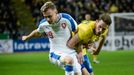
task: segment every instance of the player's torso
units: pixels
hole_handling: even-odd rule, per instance
[[[81,42],[81,43],[88,44],[86,43],[91,43],[97,40],[98,40],[99,36],[96,36],[94,32],[94,26],[95,22],[94,21],[92,22],[93,21],[86,23],[82,23],[80,27],[80,30],[81,28],[82,32],[78,34],[81,35]],[[82,35],[80,34],[84,34]]]
[[[54,46],[56,47],[54,48],[67,46],[66,45],[67,42],[71,36],[70,31],[68,27],[69,22],[68,24],[66,21],[66,19],[65,21],[62,17],[61,20],[59,22],[52,25],[47,25],[45,28],[45,32],[47,35],[51,44]]]
[[[49,39],[50,43],[50,51],[61,51],[71,53],[75,51],[73,50],[72,50],[66,46],[67,42],[71,37],[71,30],[69,28],[70,23],[71,24],[67,19],[63,18],[61,18],[57,23],[50,25],[45,25],[44,28],[45,32],[47,35]]]
[[[47,35],[49,39],[50,43],[50,52],[55,51],[62,51],[68,53],[66,52],[71,53],[75,51],[67,47],[67,45],[66,45],[68,40],[69,40],[71,36],[71,32],[76,30],[77,26],[77,24],[73,18],[68,14],[64,13],[59,13],[61,14],[58,14],[59,19],[57,19],[57,22],[53,24],[49,24],[46,19],[43,19],[41,20],[38,28],[37,31],[41,33],[45,32]]]

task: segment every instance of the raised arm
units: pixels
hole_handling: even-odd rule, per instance
[[[39,37],[41,36],[41,33],[38,32],[37,29],[33,30],[29,35],[23,36],[22,37],[23,42],[24,41],[28,40],[32,38]]]

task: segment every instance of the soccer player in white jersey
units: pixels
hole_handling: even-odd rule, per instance
[[[65,75],[81,75],[81,67],[77,60],[76,56],[77,52],[76,54],[75,50],[71,49],[66,46],[67,42],[70,38],[71,36],[71,32],[76,30],[77,26],[77,24],[73,18],[68,14],[64,13],[58,13],[55,5],[51,2],[47,2],[41,7],[41,11],[44,17],[44,19],[42,19],[39,25],[40,26],[28,35],[26,36],[22,36],[22,40],[25,40],[23,41],[30,39],[34,37],[36,37],[41,36],[39,35],[45,32],[49,39],[50,43],[50,51],[49,58],[52,63],[57,64],[62,67],[65,71]]]

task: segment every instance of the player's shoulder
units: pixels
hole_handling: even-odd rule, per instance
[[[90,28],[94,29],[95,25],[95,21],[90,21],[89,24]]]
[[[70,14],[64,13],[59,13],[61,17],[62,18],[63,18],[71,22],[74,22],[74,20]]]
[[[70,14],[66,13],[58,13],[60,14],[62,18],[70,18],[72,16]]]
[[[87,29],[90,27],[90,22],[88,21],[87,21],[80,23],[78,26],[78,28],[86,30]]]
[[[41,19],[38,25],[38,26],[49,25],[49,24],[45,18],[44,18],[42,19]]]
[[[89,24],[94,25],[95,23],[96,22],[91,20],[89,23]]]
[[[95,21],[89,21],[85,23],[81,23],[78,25],[78,29],[83,31],[84,32],[86,33],[84,34],[88,33],[86,34],[92,33],[93,30],[95,26],[94,23],[95,25]]]
[[[79,33],[83,35],[86,34],[89,28],[89,26],[85,24],[82,23],[78,25],[78,32],[81,32]]]
[[[77,22],[71,17],[72,16],[66,13],[59,13],[61,17],[61,21],[66,21],[66,24],[67,22],[69,27],[70,25],[71,30],[74,31],[77,29]]]
[[[86,20],[82,21],[79,25],[90,25],[95,24],[95,21],[89,20],[91,21],[87,21]]]

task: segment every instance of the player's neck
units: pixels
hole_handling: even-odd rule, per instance
[[[93,33],[98,36],[100,35],[96,33],[96,23],[94,24]]]
[[[58,23],[61,18],[59,14],[57,14],[56,18],[55,23]]]

